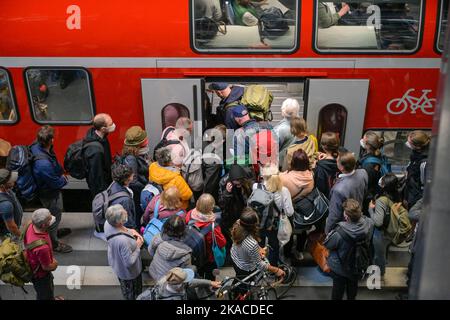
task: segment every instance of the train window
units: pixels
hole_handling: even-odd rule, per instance
[[[185,105],[178,103],[170,103],[163,107],[161,112],[162,120],[162,127],[163,131],[166,127],[170,126],[174,126],[176,125],[176,121],[181,117],[185,117],[190,118],[189,110],[188,109]]]
[[[405,144],[407,140],[408,134],[414,130],[402,130],[394,131],[388,130],[390,131],[374,131],[384,139],[384,143],[383,152],[388,159],[392,166],[392,171],[397,174],[404,173],[409,162],[410,158],[411,151]],[[431,130],[423,130],[431,134]]]
[[[437,46],[438,50],[442,52],[444,50],[445,32],[447,27],[448,15],[449,0],[442,0],[440,4],[440,16],[438,33]]]
[[[345,1],[339,1],[330,2],[316,1],[316,19],[315,48],[321,52],[387,52],[392,53],[397,52],[412,53],[418,48],[422,21],[422,0],[395,0],[382,0],[360,1],[355,0]]]
[[[87,71],[83,69],[64,69],[28,68],[25,73],[29,96],[34,118],[38,123],[68,123],[90,123],[94,114],[89,75]]]
[[[322,108],[319,113],[319,122],[317,136],[319,141],[320,141],[322,133],[327,132],[333,132],[337,134],[340,140],[340,145],[342,146],[344,145],[345,133],[346,126],[348,113],[345,107],[339,104],[329,104]]]
[[[14,102],[10,80],[8,74],[6,70],[0,69],[0,123],[2,124],[9,123],[13,123],[17,121],[17,113]]]
[[[191,0],[192,12],[192,37],[194,49],[200,52],[265,52],[288,53],[295,51],[298,46],[299,22],[299,0]]]

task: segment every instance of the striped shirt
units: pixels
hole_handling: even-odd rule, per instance
[[[262,260],[259,251],[259,245],[257,241],[251,236],[247,236],[241,244],[237,244],[233,243],[231,250],[231,256],[233,261],[238,268],[245,271],[252,271],[258,269],[268,270],[269,263]]]

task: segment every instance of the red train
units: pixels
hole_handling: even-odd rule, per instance
[[[285,21],[280,30],[273,30],[261,21],[255,24],[239,15],[246,2],[237,0],[137,1],[128,3],[108,1],[64,0],[47,3],[25,0],[4,0],[0,5],[0,27],[2,38],[0,45],[0,136],[14,144],[30,144],[40,124],[52,124],[56,129],[55,151],[61,161],[68,144],[84,136],[94,113],[105,112],[111,114],[118,128],[110,137],[114,153],[120,151],[127,128],[133,125],[145,126],[153,147],[158,141],[162,126],[162,108],[168,103],[183,103],[192,119],[205,122],[205,101],[212,100],[213,110],[218,98],[205,90],[209,82],[222,81],[236,84],[263,83],[274,93],[273,111],[275,120],[280,119],[279,108],[284,98],[293,97],[304,103],[303,113],[311,132],[318,135],[325,130],[339,131],[345,147],[358,152],[360,138],[365,130],[378,130],[389,142],[385,148],[395,165],[402,166],[407,163],[407,151],[402,148],[407,132],[413,129],[431,129],[448,8],[448,0],[362,1],[347,1],[348,11],[340,1],[326,2],[307,0],[268,0],[253,5],[252,9],[267,16],[270,8],[275,7]],[[206,20],[210,29],[202,29]]]

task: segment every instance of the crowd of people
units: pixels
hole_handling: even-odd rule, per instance
[[[122,154],[112,157],[110,145],[116,126],[109,114],[97,114],[83,141],[82,154],[86,180],[94,202],[103,194],[103,215],[95,221],[95,236],[107,241],[109,263],[120,282],[124,299],[137,299],[142,293],[142,275],[145,269],[140,252],[147,249],[152,259],[147,271],[158,287],[160,297],[180,299],[186,296],[187,285],[219,288],[214,270],[228,265],[233,267],[238,278],[243,278],[260,268],[281,277],[285,274],[280,264],[297,265],[304,257],[311,234],[321,234],[320,244],[329,250],[328,262],[329,274],[333,279],[332,299],[342,299],[346,291],[348,299],[356,299],[358,279],[353,271],[355,260],[342,258],[351,255],[357,243],[364,242],[371,247],[371,263],[380,267],[382,277],[386,269],[387,246],[398,243],[389,227],[392,214],[404,209],[413,225],[419,221],[430,138],[424,131],[411,131],[406,144],[411,150],[410,162],[404,179],[389,172],[387,159],[383,154],[383,139],[374,132],[367,131],[361,139],[362,155],[358,161],[353,153],[341,147],[338,134],[326,131],[318,139],[308,132],[304,119],[299,116],[300,109],[297,100],[287,99],[282,106],[283,120],[275,126],[251,118],[245,106],[238,101],[242,93],[223,83],[215,83],[210,87],[221,97],[222,123],[214,127],[223,135],[227,129],[236,129],[234,144],[247,144],[245,137],[255,137],[264,128],[273,139],[259,139],[256,144],[258,150],[276,148],[277,159],[240,162],[236,153],[232,161],[210,163],[203,160],[196,170],[189,170],[193,152],[185,137],[192,133],[192,120],[180,117],[174,126],[165,128],[155,150],[150,150],[146,131],[136,125],[126,131]],[[53,253],[70,253],[73,249],[59,239],[71,230],[59,229],[63,210],[61,191],[69,179],[54,154],[55,129],[47,125],[40,128],[30,149],[35,159],[31,164],[42,208],[33,212],[30,225],[25,227],[25,244],[34,243],[27,251],[32,269],[36,271],[32,280],[38,299],[54,299],[52,271],[58,266]],[[8,158],[13,148],[10,143],[0,139],[0,238],[20,239],[23,212],[21,204],[14,192],[18,174],[8,169]],[[311,225],[298,223],[303,201],[313,194],[321,194],[330,203],[327,212]],[[280,220],[289,221],[294,231],[288,235],[289,242],[280,243]],[[252,157],[250,146],[244,153],[247,160]],[[223,141],[214,141],[213,146],[221,146]],[[412,238],[413,231],[400,240]],[[34,240],[43,240],[37,247]]]

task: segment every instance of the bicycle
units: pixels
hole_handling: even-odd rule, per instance
[[[434,115],[434,105],[436,102],[436,98],[428,98],[427,94],[433,90],[422,90],[422,94],[419,98],[408,95],[412,92],[416,90],[412,88],[407,90],[404,95],[400,98],[396,98],[391,100],[387,105],[387,109],[389,113],[396,115],[401,114],[407,111],[409,106],[411,110],[411,114],[415,114],[417,109],[421,109],[422,112],[427,115]]]
[[[240,301],[247,300],[281,300],[292,287],[297,277],[297,273],[295,269],[286,265],[279,265],[286,273],[285,277],[278,279],[271,273],[265,270],[257,270],[243,279],[239,279],[236,277],[227,277],[222,281],[221,286],[215,293],[216,298],[223,299],[226,297],[230,300],[236,300]],[[277,287],[283,284],[287,285],[287,287],[281,294],[277,292]],[[235,293],[239,286],[245,286],[246,288],[243,292]]]

